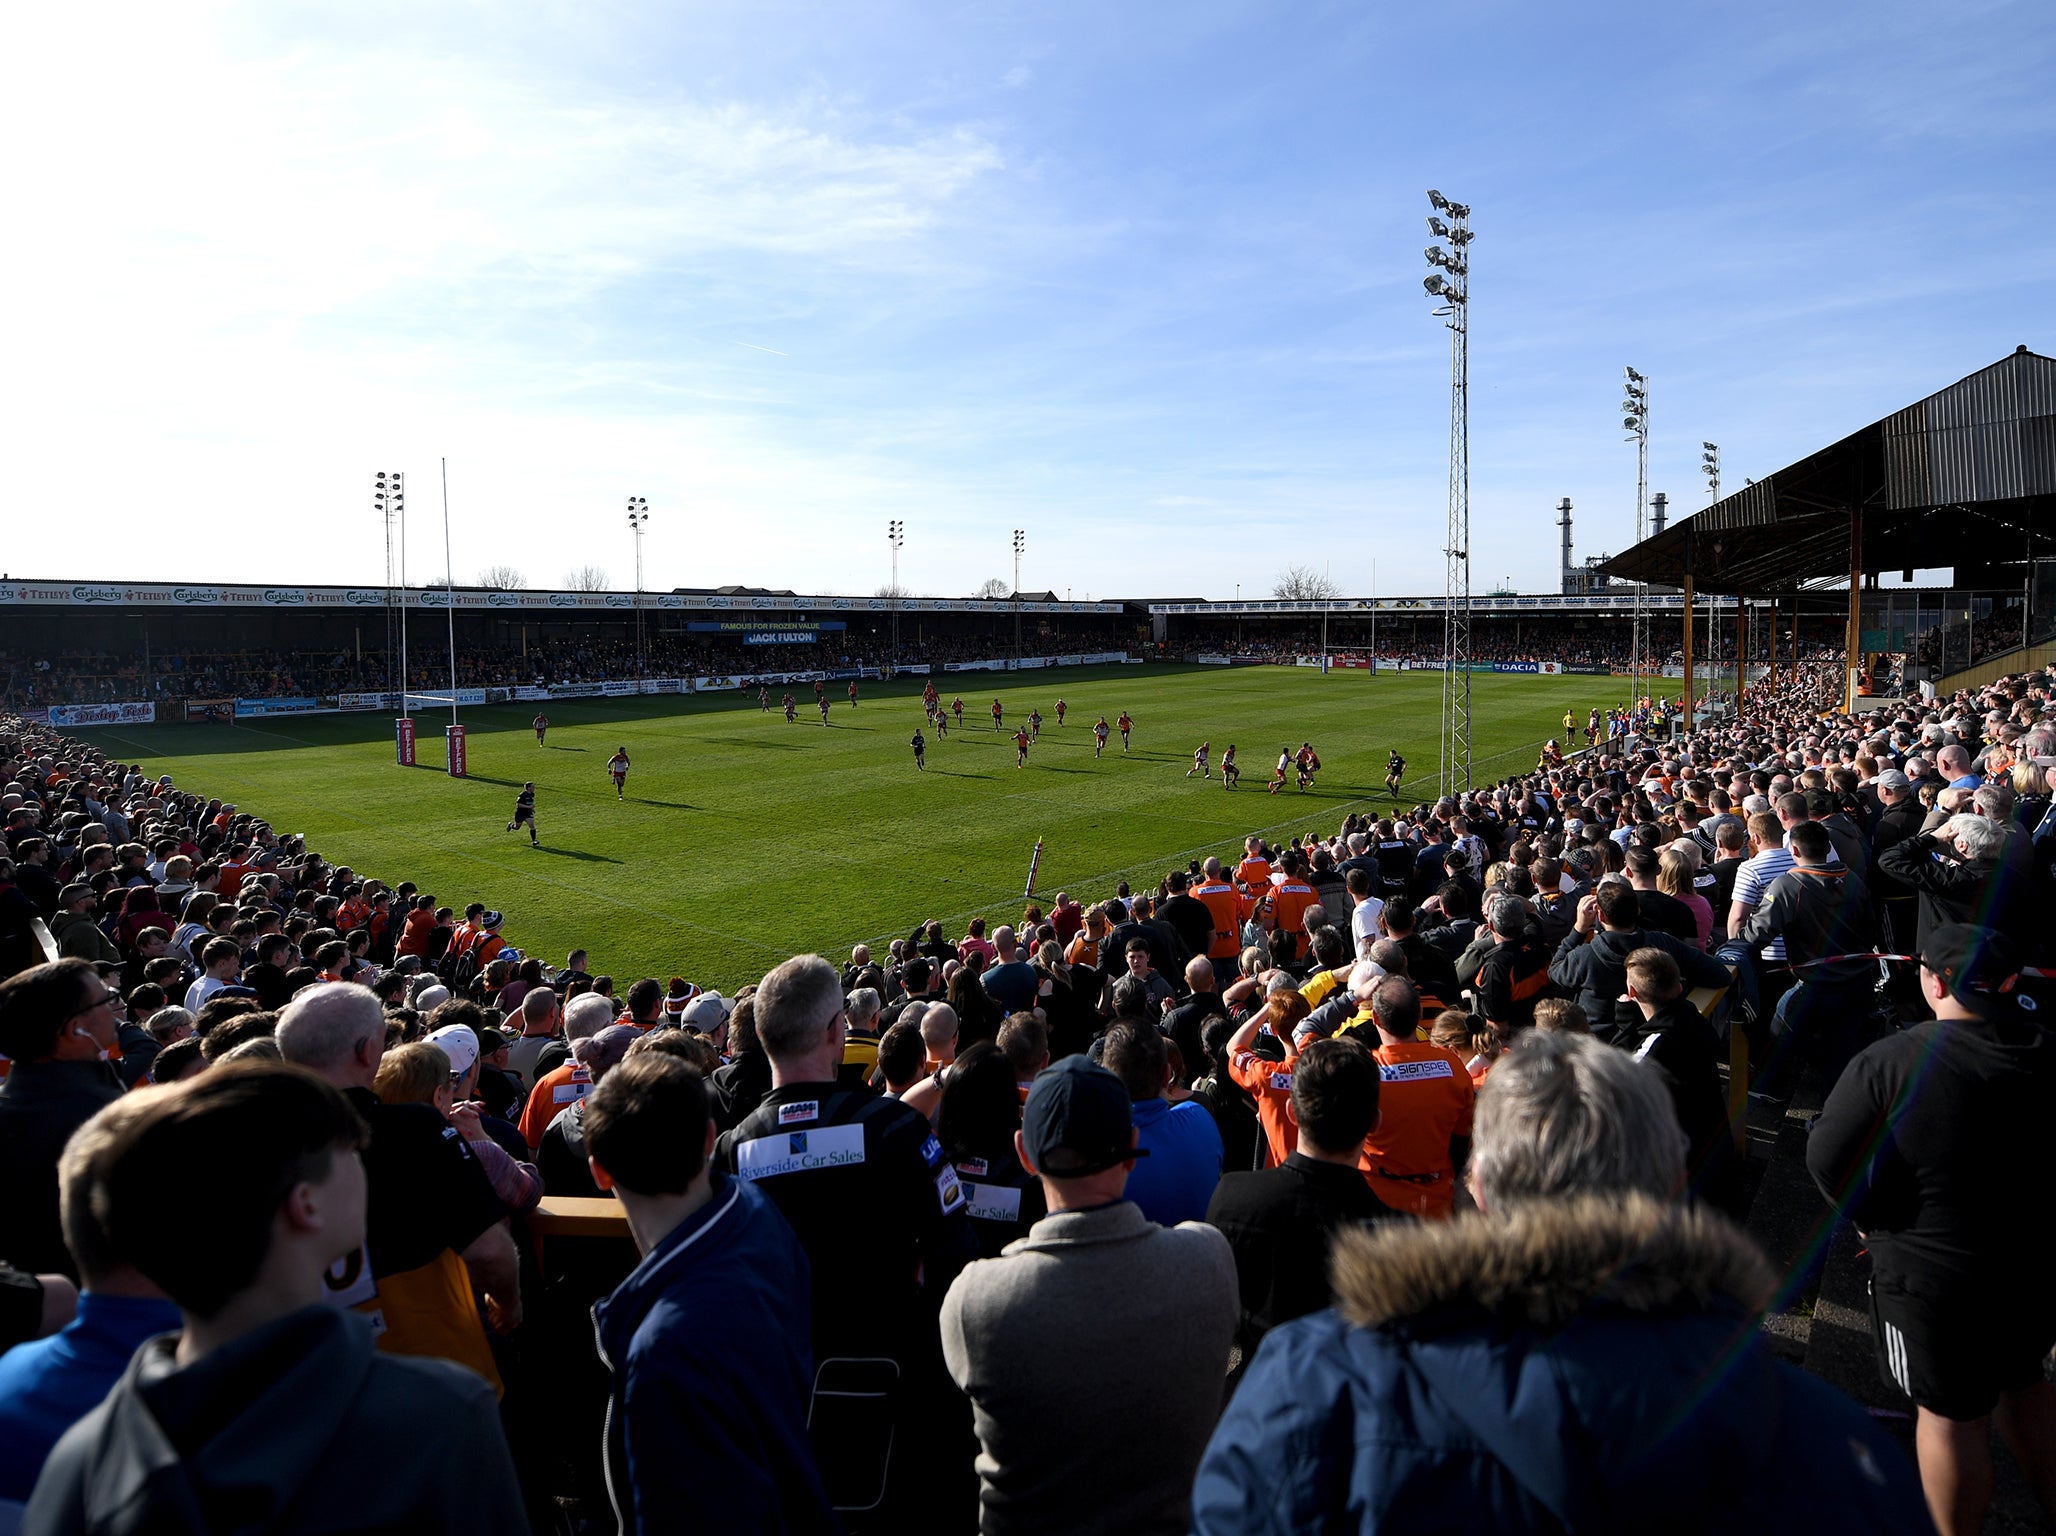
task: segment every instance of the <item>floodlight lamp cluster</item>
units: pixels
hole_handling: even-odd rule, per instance
[[[395,515],[404,504],[403,475],[399,472],[380,472],[375,475],[374,508],[383,515]]]
[[[890,545],[896,550],[904,544],[904,530],[905,526],[903,520],[889,520],[888,535]]]
[[[632,528],[640,533],[641,526],[648,521],[649,515],[647,498],[631,497],[628,502],[628,519]]]
[[[1632,367],[1626,367],[1625,398],[1621,408],[1624,414],[1623,427],[1632,436],[1639,436],[1646,430],[1647,410],[1647,378]]]
[[[1701,469],[1707,480],[1710,491],[1717,501],[1719,495],[1720,477],[1719,449],[1716,444],[1703,441]]]
[[[1454,203],[1432,189],[1427,196],[1437,212],[1426,219],[1427,226],[1439,242],[1425,248],[1424,255],[1433,270],[1423,278],[1424,290],[1429,296],[1443,301],[1444,307],[1437,310],[1438,314],[1454,315],[1466,302],[1468,267],[1467,248],[1474,236],[1467,223],[1470,211],[1467,205]]]

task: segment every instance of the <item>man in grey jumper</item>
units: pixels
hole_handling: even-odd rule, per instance
[[[998,1258],[969,1264],[949,1290],[940,1315],[944,1355],[951,1375],[972,1402],[979,1441],[981,1530],[991,1536],[1020,1532],[1183,1533],[1188,1527],[1193,1476],[1220,1409],[1229,1349],[1238,1316],[1237,1277],[1231,1250],[1218,1230],[1192,1221],[1158,1228],[1122,1195],[1138,1149],[1126,1090],[1112,1073],[1074,1055],[1041,1072],[1031,1088],[1015,1143],[1021,1162],[1041,1180],[1050,1213]]]

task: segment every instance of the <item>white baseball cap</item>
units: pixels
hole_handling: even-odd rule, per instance
[[[461,1079],[477,1061],[479,1056],[479,1039],[470,1027],[465,1025],[449,1025],[428,1034],[427,1041],[443,1050],[450,1060],[452,1080]]]

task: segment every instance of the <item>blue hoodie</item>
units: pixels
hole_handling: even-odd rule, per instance
[[[81,1293],[75,1319],[54,1336],[17,1346],[0,1358],[0,1499],[26,1502],[48,1455],[64,1432],[102,1401],[121,1377],[136,1349],[149,1337],[182,1329],[181,1313],[169,1299],[110,1295],[89,1290]]]
[[[807,1428],[813,1381],[810,1272],[805,1252],[783,1215],[756,1187],[714,1171],[710,1199],[662,1240],[615,1291],[593,1307],[599,1354],[613,1374],[606,1435],[608,1487],[622,1532],[831,1532],[839,1529],[820,1478]]]

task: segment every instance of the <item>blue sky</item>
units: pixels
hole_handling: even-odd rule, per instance
[[[1475,584],[1554,585],[1556,499],[1574,498],[1580,556],[1630,542],[1635,460],[1618,427],[1622,364],[1652,378],[1652,483],[1686,511],[1704,503],[1698,444],[1718,441],[1732,488],[2026,344],[2056,351],[2056,10],[2045,4],[1406,8],[1360,4],[583,4],[512,8],[412,3],[52,9],[25,19],[0,117],[11,146],[15,238],[0,253],[10,332],[1,403],[14,441],[5,567],[19,575],[279,581],[377,580],[384,554],[368,491],[374,469],[412,472],[410,575],[440,571],[435,464],[448,454],[458,580],[503,561],[544,587],[587,562],[632,580],[626,497],[649,497],[648,586],[743,582],[857,593],[888,579],[887,519],[907,521],[901,580],[916,593],[959,594],[1010,571],[1011,530],[1028,530],[1022,585],[1081,595],[1251,595],[1289,564],[1324,566],[1349,590],[1440,590],[1448,341],[1420,290],[1430,185],[1475,208],[1472,387]]]

